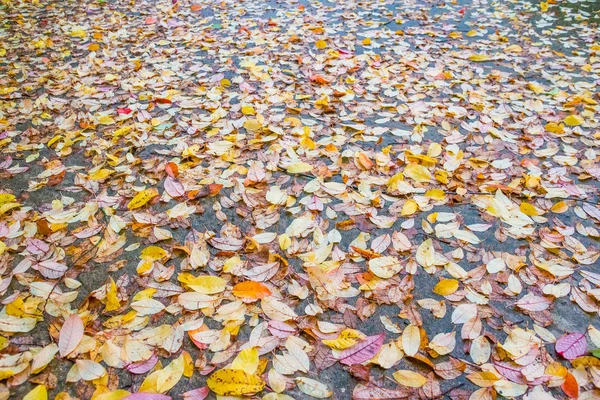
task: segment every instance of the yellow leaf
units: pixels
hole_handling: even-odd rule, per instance
[[[476,385],[482,387],[489,387],[493,386],[494,382],[498,381],[500,379],[495,373],[487,371],[480,372],[475,372],[468,375],[467,374],[467,378]]]
[[[323,49],[324,49],[328,46],[327,45],[326,41],[322,40],[317,40],[315,43],[316,48],[320,50]]]
[[[115,123],[114,119],[112,117],[105,115],[101,115],[103,116],[98,117],[98,123],[102,125],[110,125]]]
[[[255,347],[250,347],[241,351],[236,357],[233,361],[231,368],[235,370],[242,370],[249,374],[254,374],[257,369],[259,364],[259,360],[258,349]]]
[[[528,203],[524,202],[523,201],[520,205],[520,209],[525,215],[530,216],[536,216],[540,215],[536,207]]]
[[[105,311],[108,312],[116,310],[120,308],[120,304],[119,300],[117,296],[117,287],[114,281],[111,276],[110,281],[109,288],[106,295],[106,306]]]
[[[156,261],[161,259],[167,256],[169,253],[165,250],[157,246],[149,246],[142,251],[140,255],[140,258],[145,261]]]
[[[292,245],[291,240],[289,236],[284,233],[280,235],[278,239],[281,250],[285,251],[286,250]]]
[[[105,169],[103,168],[89,175],[89,179],[94,180],[102,180],[106,178],[111,175],[114,171],[109,169]]]
[[[370,38],[366,38],[362,40],[362,45],[367,46],[371,44],[371,40]]]
[[[568,206],[565,201],[562,201],[558,202],[551,207],[551,211],[554,213],[560,214],[565,212],[568,210]]]
[[[47,390],[45,386],[43,385],[38,385],[32,390],[23,397],[23,400],[47,400],[48,398]]]
[[[427,191],[425,194],[425,196],[429,197],[432,199],[437,201],[445,199],[446,195],[444,191],[441,189],[434,189]]]
[[[166,367],[160,370],[155,371],[146,377],[139,389],[139,392],[158,393],[165,393],[177,384],[183,375],[185,367],[184,358],[183,354],[174,360]]]
[[[428,381],[425,377],[418,373],[413,371],[407,370],[399,370],[393,373],[394,379],[401,385],[414,388],[418,388],[424,385]]]
[[[229,369],[221,369],[212,374],[207,380],[207,384],[210,389],[217,394],[224,396],[238,396],[256,393],[262,391],[265,386],[265,383],[259,375],[249,374],[243,370]]]
[[[520,45],[514,44],[507,47],[503,50],[506,53],[520,53],[524,50],[523,49]]]
[[[241,111],[244,115],[253,115],[256,113],[254,107],[253,107],[249,105],[244,105],[246,106],[242,106]]]
[[[469,56],[469,58],[470,61],[478,62],[482,62],[490,60],[490,58],[488,55],[482,54],[476,54]]]
[[[261,129],[262,128],[262,124],[256,119],[249,119],[245,121],[243,125],[246,130],[251,131],[257,131]]]
[[[564,123],[569,126],[577,126],[583,124],[584,120],[581,116],[577,115],[569,115],[564,119]]]
[[[216,276],[212,276],[206,275],[197,277],[188,283],[188,286],[198,293],[207,294],[214,294],[219,293],[224,291],[228,281]]]
[[[405,353],[409,356],[415,356],[418,352],[420,345],[421,340],[420,337],[420,331],[418,327],[410,323],[404,330],[402,334],[401,340],[403,349]]]
[[[540,9],[543,13],[544,12],[548,11],[548,2],[540,2]]]
[[[131,394],[129,391],[122,389],[117,389],[117,390],[96,395],[95,393],[93,397],[91,398],[94,400],[121,400],[125,398]]]
[[[401,212],[401,216],[409,216],[415,213],[418,209],[418,205],[415,201],[411,199],[412,200],[407,200],[403,206]]]
[[[99,44],[95,43],[91,43],[88,47],[89,51],[98,51],[100,48]]]
[[[454,293],[458,290],[459,284],[458,280],[452,279],[444,279],[437,283],[433,290],[433,292],[437,294],[442,296],[446,296]]]
[[[332,339],[322,340],[322,343],[334,349],[339,350],[343,350],[352,346],[358,342],[358,340],[364,338],[363,334],[357,330],[346,328],[339,335],[336,339]]]
[[[20,207],[20,204],[15,202],[16,203],[8,203],[0,204],[0,215],[1,215],[12,209],[19,207]]]
[[[296,162],[287,166],[287,172],[292,173],[305,173],[311,171],[313,167],[309,164],[304,162]]]
[[[129,202],[127,206],[129,210],[137,209],[142,207],[146,204],[153,198],[159,195],[159,194],[156,188],[151,188],[144,190],[135,195],[133,199]]]
[[[462,37],[462,33],[457,31],[453,31],[448,34],[449,37],[454,39],[458,39]]]
[[[12,203],[16,202],[16,197],[12,194],[8,194],[4,193],[6,194],[0,194],[0,205],[2,205],[8,203]]]
[[[408,177],[420,183],[425,183],[431,181],[431,175],[430,171],[426,168],[419,164],[413,163],[409,163],[404,169],[403,174]]]
[[[471,30],[467,32],[466,36],[471,37],[475,36],[477,35],[477,31],[475,30]]]

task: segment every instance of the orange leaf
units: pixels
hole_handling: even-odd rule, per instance
[[[259,282],[251,281],[247,281],[236,284],[233,288],[233,294],[237,297],[245,299],[261,299],[268,296],[272,294],[269,288],[263,284]]]
[[[568,397],[573,398],[578,398],[579,396],[579,386],[577,382],[575,377],[570,373],[567,373],[565,380],[561,387],[563,391]]]
[[[179,175],[178,166],[176,163],[172,162],[168,162],[165,167],[165,170],[170,177],[175,178]]]

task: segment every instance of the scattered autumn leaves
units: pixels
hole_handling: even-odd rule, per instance
[[[283,1],[272,11],[265,2],[61,2],[39,1],[0,2],[4,20],[0,48],[0,289],[0,398],[49,399],[150,400],[258,397],[267,400],[330,398],[365,400],[406,398],[491,400],[498,397],[527,399],[600,398],[600,333],[596,322],[600,309],[598,168],[598,75],[600,67],[594,22],[587,11],[573,11],[565,2],[498,2],[493,8],[447,3],[376,1],[334,3]],[[568,24],[553,24],[558,14],[566,13]]]

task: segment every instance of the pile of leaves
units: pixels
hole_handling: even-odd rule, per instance
[[[273,400],[314,398],[365,399],[441,398],[481,400],[522,397],[531,400],[600,398],[600,300],[598,179],[600,54],[596,13],[587,3],[455,1],[257,1],[221,0],[91,1],[1,0],[0,25],[0,398],[113,400],[235,398],[242,396]]]

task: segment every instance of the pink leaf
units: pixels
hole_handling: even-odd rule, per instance
[[[57,279],[63,276],[68,269],[66,265],[62,264],[53,261],[47,260],[49,261],[44,261],[39,263],[35,268],[46,278],[51,279]]]
[[[183,196],[185,193],[185,189],[183,185],[180,181],[169,176],[165,179],[164,186],[166,191],[171,197],[175,198]]]
[[[207,386],[205,387],[196,389],[183,393],[183,399],[186,400],[204,400],[208,395],[210,391],[208,387]]]
[[[494,362],[494,366],[499,373],[507,379],[513,382],[521,384],[525,383],[525,380],[521,370],[524,367],[515,366],[511,364],[504,362]]]
[[[134,374],[144,374],[151,370],[156,364],[158,360],[157,356],[153,354],[148,360],[146,360],[130,364],[125,367],[130,372]]]
[[[65,321],[60,332],[58,346],[60,355],[63,357],[69,354],[78,346],[82,339],[84,334],[84,325],[78,314],[71,314]]]
[[[131,394],[121,400],[172,400],[171,396],[161,394],[153,393],[137,392],[139,393],[135,393]]]
[[[41,255],[46,253],[49,249],[49,245],[41,240],[34,238],[29,238],[26,240],[27,244],[27,251],[28,251],[32,254],[37,255]]]
[[[584,334],[578,333],[576,332],[567,334],[558,339],[555,345],[556,352],[565,358],[565,359],[572,360],[581,356],[585,354],[587,349],[587,344],[586,339]]]
[[[525,296],[517,301],[516,305],[520,308],[524,310],[535,312],[546,310],[552,303],[550,300],[544,297],[537,296],[530,293]]]
[[[349,365],[360,364],[371,359],[372,357],[376,355],[382,346],[386,335],[382,332],[381,334],[367,337],[365,340],[341,352],[338,359],[343,364]]]
[[[295,334],[295,329],[291,326],[283,322],[273,320],[268,322],[268,329],[271,334],[279,338],[286,338],[291,335]]]

